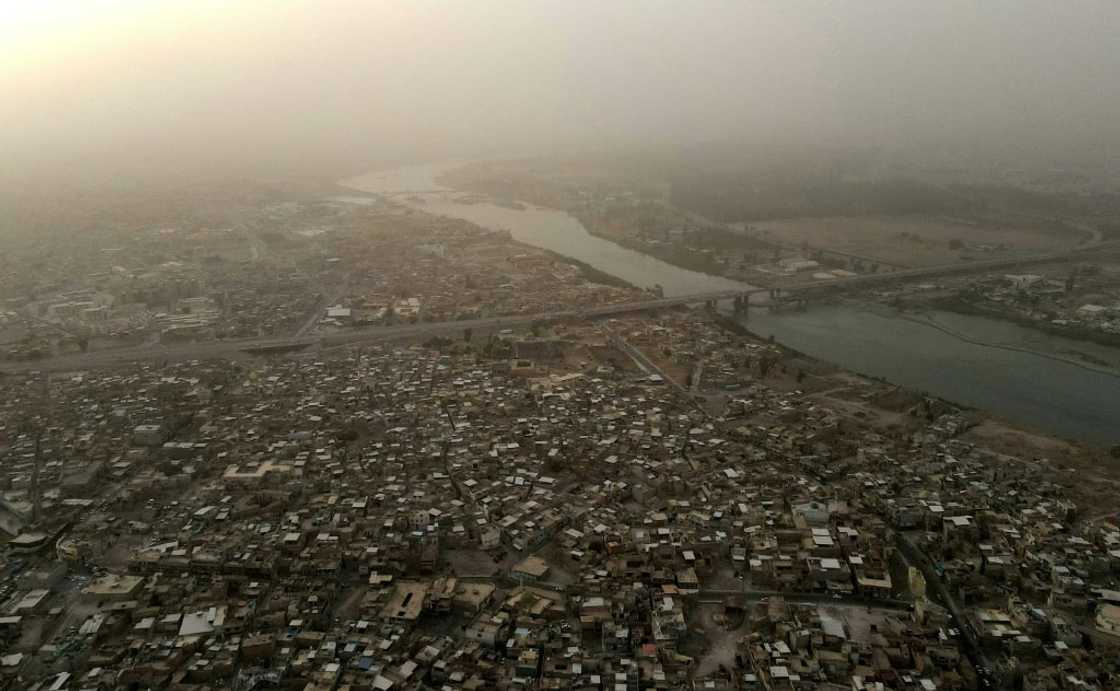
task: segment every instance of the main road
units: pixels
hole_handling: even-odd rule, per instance
[[[31,371],[64,371],[117,366],[138,361],[173,361],[211,359],[241,354],[262,354],[301,350],[311,347],[328,348],[360,343],[409,339],[460,332],[468,328],[477,331],[510,328],[542,321],[601,317],[676,306],[706,299],[702,298],[690,300],[682,298],[654,299],[579,309],[476,319],[438,322],[423,322],[367,327],[318,335],[301,335],[217,340],[176,344],[157,344],[107,349],[68,354],[34,360],[0,362],[0,373],[13,373]]]
[[[300,334],[284,337],[262,337],[173,344],[152,344],[75,353],[35,360],[0,362],[0,373],[14,373],[30,371],[64,371],[117,366],[138,361],[173,361],[220,358],[243,353],[263,353],[305,349],[311,347],[326,348],[366,342],[388,341],[446,334],[469,328],[475,330],[510,328],[539,321],[603,317],[741,297],[751,298],[753,303],[764,303],[772,289],[745,287],[737,290],[724,290],[665,298],[653,298],[630,302],[533,314],[512,315],[462,321],[424,322],[360,328],[315,336]],[[1014,258],[946,265],[826,280],[816,280],[786,285],[776,289],[784,294],[819,289],[836,290],[947,275],[979,272],[1089,257],[1088,253],[1120,248],[1120,242],[1113,241],[1069,251]]]

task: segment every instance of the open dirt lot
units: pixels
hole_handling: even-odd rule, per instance
[[[1041,459],[1045,461],[1044,477],[1064,486],[1082,510],[1082,518],[1090,518],[1095,515],[1116,510],[1116,497],[1120,490],[1120,460],[1103,451],[1089,449],[1079,445],[1016,429],[996,420],[987,420],[962,435],[962,440],[976,443],[996,452],[1026,460]]]
[[[979,259],[1001,257],[1013,252],[1024,253],[1055,251],[1072,247],[1085,238],[1081,234],[1068,230],[1049,231],[1039,227],[1024,227],[1020,225],[973,224],[944,218],[920,217],[836,217],[781,220],[752,223],[753,227],[762,231],[761,238],[786,244],[799,245],[806,241],[810,247],[836,251],[908,266],[936,265],[960,261],[967,257]],[[949,246],[952,240],[961,240],[963,247]]]
[[[703,633],[704,637],[704,654],[699,660],[694,676],[702,677],[718,673],[721,669],[730,670],[735,668],[735,656],[738,649],[738,640],[749,633],[749,625],[742,621],[730,621],[725,617],[723,605],[700,604],[690,615],[690,627]]]

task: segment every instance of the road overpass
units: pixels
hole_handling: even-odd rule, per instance
[[[532,314],[513,315],[470,320],[391,325],[360,328],[320,335],[301,335],[218,340],[197,343],[157,344],[107,349],[62,355],[38,360],[0,362],[0,374],[33,371],[64,371],[116,366],[139,361],[176,361],[228,357],[243,354],[277,353],[310,348],[328,348],[360,343],[431,337],[471,329],[475,331],[509,328],[544,321],[599,318],[739,298],[754,304],[765,304],[770,298],[821,290],[831,291],[936,277],[1014,268],[1033,264],[1057,262],[1090,257],[1090,252],[1096,253],[1120,247],[1120,240],[1075,250],[1020,257],[912,269],[842,278],[796,282],[776,288],[759,287],[743,284],[742,288]]]

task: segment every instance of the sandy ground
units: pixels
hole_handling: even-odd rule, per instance
[[[880,610],[872,610],[859,607],[821,607],[822,613],[844,623],[848,630],[849,639],[859,643],[869,643],[873,625],[884,630],[887,613]]]
[[[703,630],[706,640],[705,653],[699,660],[693,675],[695,677],[704,677],[715,673],[722,669],[734,669],[739,639],[749,633],[749,627],[745,622],[732,629],[727,628],[729,623],[724,616],[724,606],[702,604],[697,607],[689,625]]]
[[[1088,518],[1103,512],[1116,510],[1116,497],[1120,492],[1120,459],[1111,457],[1107,452],[1093,450],[1064,441],[1015,429],[997,420],[986,420],[961,436],[963,440],[970,441],[999,453],[1027,460],[1044,459],[1049,462],[1048,478],[1067,488],[1081,510],[1082,517]]]
[[[335,616],[337,620],[343,620],[356,619],[360,613],[360,609],[363,599],[368,591],[368,587],[364,585],[360,585],[352,588],[342,596],[335,610]]]
[[[1008,252],[982,252],[975,245],[1006,246],[1008,251],[1023,252],[1053,251],[1075,246],[1084,237],[1071,231],[1067,234],[1051,233],[1038,228],[983,225],[971,225],[949,219],[921,217],[835,217],[814,219],[798,219],[757,222],[750,225],[761,230],[763,239],[796,245],[807,242],[809,246],[853,254],[911,266],[935,265],[960,261],[963,255],[979,258],[999,258]],[[969,248],[953,250],[949,243],[955,239],[962,240]]]
[[[446,551],[444,555],[446,561],[456,574],[463,576],[489,576],[495,574],[499,569],[499,565],[484,551],[473,549],[455,549]]]

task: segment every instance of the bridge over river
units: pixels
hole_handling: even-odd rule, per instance
[[[327,348],[366,342],[388,341],[453,333],[469,328],[476,330],[507,328],[543,321],[596,318],[734,299],[740,308],[782,299],[802,299],[815,293],[922,279],[939,276],[980,272],[1079,259],[1101,251],[1120,247],[1120,242],[1114,241],[1088,248],[1013,258],[955,264],[788,284],[777,288],[746,286],[698,293],[534,314],[515,315],[469,320],[368,327],[320,335],[300,335],[221,340],[168,345],[152,344],[68,354],[39,360],[0,362],[0,374],[28,371],[75,370],[121,365],[136,361],[169,361],[214,358],[246,354],[280,353],[311,348]]]

